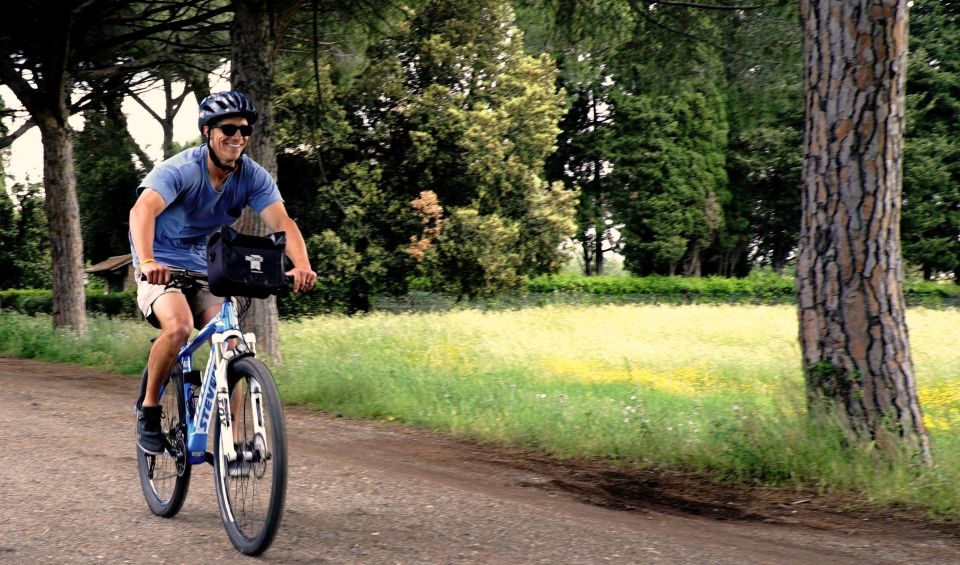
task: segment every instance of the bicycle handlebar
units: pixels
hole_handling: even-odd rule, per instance
[[[206,273],[184,269],[168,267],[168,271],[170,276],[170,281],[164,286],[171,287],[180,288],[196,286],[202,286],[207,284],[208,277]],[[147,281],[146,276],[141,272],[139,279],[142,281]]]
[[[208,275],[203,272],[172,267],[168,267],[168,271],[170,275],[170,281],[164,286],[184,289],[196,287],[208,286]],[[294,277],[289,275],[284,276],[285,283],[284,292],[288,292],[293,289]],[[145,275],[141,272],[140,277],[140,281],[147,281]]]

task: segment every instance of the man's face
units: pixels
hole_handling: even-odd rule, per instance
[[[217,156],[220,161],[227,165],[231,165],[239,159],[247,143],[247,138],[242,136],[239,130],[235,132],[232,136],[226,136],[221,128],[226,125],[243,126],[249,124],[246,118],[238,116],[234,116],[225,118],[209,129],[210,146]]]

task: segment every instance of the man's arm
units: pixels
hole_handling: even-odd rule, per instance
[[[159,193],[152,189],[146,187],[141,193],[131,210],[129,216],[130,229],[132,242],[140,263],[139,267],[141,272],[151,284],[167,284],[169,280],[169,272],[167,267],[154,261],[153,245],[155,234],[155,225],[157,216],[165,209],[166,205]]]
[[[294,277],[294,291],[299,292],[306,292],[314,286],[317,277],[311,267],[303,237],[295,221],[288,215],[283,202],[275,202],[263,210],[259,215],[271,231],[283,231],[286,235],[285,252],[293,264],[293,268],[286,273]]]

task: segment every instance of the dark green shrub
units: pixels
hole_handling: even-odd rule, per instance
[[[659,301],[670,303],[713,302],[786,303],[794,300],[794,284],[791,278],[770,274],[763,274],[744,278],[706,277],[702,278],[658,276],[640,277],[625,277],[541,276],[527,281],[526,290],[531,293],[568,293],[614,297],[638,297],[636,301],[648,302]]]
[[[110,317],[134,317],[139,315],[136,300],[136,292],[134,288],[121,292],[105,294],[99,289],[88,289],[85,301],[87,313],[100,314]],[[44,289],[15,289],[0,291],[0,309],[8,309],[32,316],[41,313],[52,314],[52,291]]]

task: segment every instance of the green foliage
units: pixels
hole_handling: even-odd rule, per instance
[[[324,286],[331,292],[348,291],[347,299],[325,299],[326,304],[346,303],[349,311],[368,310],[372,294],[407,292],[407,279],[418,273],[430,278],[438,289],[468,296],[510,289],[526,274],[556,271],[565,260],[557,246],[572,231],[576,193],[542,180],[543,161],[553,150],[563,99],[555,85],[556,69],[549,57],[524,55],[522,33],[514,27],[511,7],[504,1],[455,0],[427,2],[380,40],[372,43],[366,55],[368,66],[362,74],[346,77],[335,61],[324,59],[305,71],[303,59],[287,58],[278,79],[287,93],[278,102],[278,131],[286,150],[280,161],[280,179],[294,215],[306,233],[323,234],[315,245],[330,245],[337,253],[313,251],[318,272],[336,272],[345,282]],[[454,266],[468,263],[474,276],[467,278]],[[491,260],[494,247],[506,257]]]
[[[525,283],[525,289],[534,295],[553,294],[582,295],[585,301],[588,296],[619,298],[623,301],[681,303],[782,304],[795,302],[795,283],[793,278],[767,271],[759,271],[742,278],[728,278],[712,276],[697,278],[677,276],[655,276],[639,277],[555,275],[529,278]],[[909,280],[904,282],[905,299],[909,305],[935,309],[950,308],[960,308],[960,286],[946,282],[920,281]]]
[[[312,265],[318,275],[316,285],[312,291],[304,295],[289,294],[279,297],[278,309],[282,318],[296,318],[324,313],[349,311],[348,299],[352,288],[364,274],[371,275],[362,268],[362,257],[340,239],[338,235],[329,229],[307,239],[307,246]]]
[[[33,358],[98,367],[112,372],[129,375],[141,374],[150,346],[150,339],[156,336],[156,330],[142,321],[122,321],[95,315],[88,318],[88,332],[82,336],[64,329],[53,328],[49,316],[43,314],[31,316],[4,310],[0,312],[0,355],[27,358]]]
[[[795,246],[799,223],[800,143],[802,128],[800,33],[794,4],[737,12],[720,11],[709,14],[681,8],[658,7],[648,17],[673,30],[672,37],[641,48],[651,53],[648,64],[629,67],[622,80],[632,83],[629,92],[680,98],[683,92],[702,93],[708,101],[695,115],[703,132],[694,151],[707,158],[701,161],[689,160],[691,182],[686,182],[674,163],[668,171],[640,171],[651,178],[667,180],[663,194],[639,217],[629,209],[632,203],[616,206],[623,219],[626,245],[627,267],[640,274],[669,271],[673,263],[675,272],[745,276],[755,264],[771,264],[780,272]],[[701,234],[689,230],[690,215],[681,211],[681,200],[668,195],[694,194],[713,184],[717,193],[709,205],[719,212],[720,221],[705,223],[713,229],[700,228]],[[660,142],[653,155],[677,153],[667,145],[674,135],[668,121],[656,120],[647,136]],[[655,97],[652,109],[669,114],[670,104]],[[615,127],[637,133],[638,126],[623,124],[614,113]],[[644,150],[628,157],[642,163]],[[677,43],[682,46],[674,53],[665,52]],[[651,265],[659,255],[661,266]],[[685,161],[667,157],[666,162]]]
[[[0,191],[0,264],[11,265],[18,257],[17,238],[18,230],[17,221],[18,215],[15,210],[12,200],[8,196],[5,191]],[[19,285],[19,277],[14,277],[7,274],[7,269],[3,269],[0,273],[0,288],[10,288]]]
[[[318,289],[307,296],[281,300],[281,309],[295,305],[295,311],[369,311],[371,295],[382,293],[404,293],[407,274],[414,269],[416,261],[407,251],[413,240],[421,236],[421,217],[412,204],[420,195],[384,182],[379,151],[359,148],[373,132],[363,122],[351,124],[346,107],[358,108],[354,93],[358,66],[370,62],[363,50],[383,37],[386,30],[365,27],[361,34],[353,15],[346,17],[321,16],[316,25],[319,36],[343,38],[342,47],[353,50],[336,57],[321,51],[313,61],[312,46],[300,39],[298,46],[311,52],[309,58],[289,52],[278,59],[277,82],[281,85],[277,111],[279,181],[288,202],[288,209],[306,235],[313,268],[319,273]],[[405,15],[388,10],[383,13],[385,28],[406,30]],[[313,21],[300,23],[312,29]],[[372,129],[380,126],[367,120]]]
[[[960,243],[957,238],[960,227],[960,145],[957,141],[956,125],[960,119],[960,31],[957,27],[957,16],[949,3],[929,0],[917,2],[911,10],[911,49],[907,79],[907,127],[904,152],[902,237],[904,259],[920,267],[926,279],[943,272],[960,273]]]
[[[835,420],[807,416],[802,374],[796,357],[795,310],[789,307],[666,306],[619,306],[582,308],[554,307],[531,311],[484,312],[320,318],[292,326],[285,332],[287,365],[277,370],[282,397],[287,401],[347,416],[395,421],[483,441],[535,449],[559,457],[597,458],[610,462],[690,471],[725,480],[860,493],[878,504],[910,504],[951,515],[960,514],[960,494],[951,478],[957,471],[957,444],[950,429],[933,432],[941,462],[934,468],[919,468],[906,456],[879,464],[869,448],[849,444]],[[946,391],[955,391],[955,348],[947,348],[918,366],[923,391],[942,378]],[[957,311],[925,313],[935,336],[956,324]],[[956,394],[947,394],[939,415],[957,408]],[[920,339],[917,350],[930,353],[929,340]]]
[[[97,288],[86,288],[86,311],[92,313],[100,314],[110,317],[128,317],[140,315],[136,300],[136,292],[134,288],[122,292],[106,293]],[[8,309],[28,315],[51,314],[53,304],[52,291],[45,289],[29,289],[23,290],[11,289],[9,290],[0,290],[0,309]]]
[[[548,161],[547,175],[583,192],[578,211],[578,233],[586,275],[602,272],[602,252],[629,247],[627,266],[641,273],[669,271],[744,276],[755,260],[782,269],[795,244],[799,215],[799,176],[801,120],[800,83],[800,29],[795,5],[766,5],[763,10],[703,11],[671,4],[641,4],[611,0],[574,1],[520,1],[520,21],[528,33],[528,50],[548,50],[559,60],[561,83],[571,96],[559,139],[560,150]],[[702,124],[702,137],[684,147],[671,115],[687,102],[677,101],[698,93],[706,97],[706,104],[695,107],[695,119]],[[706,223],[691,220],[705,209],[720,220]],[[629,102],[628,97],[647,98],[646,108]],[[706,187],[713,195],[706,207],[700,201]],[[702,159],[682,157],[684,150],[701,155]],[[616,227],[625,236],[618,242],[611,227]],[[637,176],[634,185],[622,177]],[[658,169],[661,158],[670,163]],[[693,204],[695,212],[681,209]]]
[[[768,265],[781,273],[795,250],[800,223],[801,193],[801,146],[803,127],[801,34],[797,3],[786,3],[761,10],[749,10],[726,21],[727,44],[738,53],[723,53],[727,79],[725,91],[730,127],[727,167],[731,199],[725,210],[725,227],[719,238],[715,252],[722,267],[716,269],[717,274],[742,276],[754,265]]]
[[[960,516],[960,494],[953,479],[958,472],[956,375],[960,366],[950,330],[958,324],[958,311],[910,311],[917,321],[914,339],[919,387],[939,459],[936,467],[919,467],[906,456],[878,463],[870,449],[851,445],[832,421],[808,418],[803,403],[803,381],[796,355],[795,310],[789,307],[666,306],[592,307],[496,312],[459,311],[445,314],[329,316],[283,325],[285,364],[275,370],[283,400],[347,416],[373,418],[436,429],[452,435],[537,450],[558,457],[596,458],[611,463],[697,472],[716,479],[858,493],[874,504],[920,507],[941,515]],[[141,322],[92,317],[85,337],[51,327],[49,317],[24,315],[0,310],[0,354],[93,365],[122,374],[139,374],[155,330]]]
[[[530,293],[569,293],[618,297],[634,296],[639,300],[643,296],[670,303],[678,302],[693,303],[756,303],[771,304],[792,302],[795,297],[794,283],[792,278],[765,272],[742,278],[705,277],[697,278],[674,276],[621,277],[603,276],[586,277],[578,276],[547,276],[532,278],[527,281],[526,288]]]
[[[52,278],[51,255],[47,225],[40,188],[36,186],[24,187],[20,185],[14,185],[11,189],[19,204],[16,208],[6,192],[0,192],[0,264],[5,265],[0,271],[0,289],[9,288],[42,288],[50,286]]]
[[[518,288],[522,280],[520,276],[521,257],[514,252],[520,240],[520,228],[514,223],[506,222],[497,215],[480,215],[474,208],[455,208],[445,221],[443,231],[437,243],[445,252],[431,254],[428,260],[426,272],[433,278],[432,288],[455,296],[472,298],[494,294],[504,290]]]
[[[85,123],[84,128],[77,136],[74,154],[85,258],[94,264],[113,256],[129,253],[130,247],[127,235],[129,228],[129,211],[136,198],[136,192],[142,173],[134,164],[133,157],[137,152],[136,143],[128,132],[125,118],[120,110],[120,99],[84,113]]]
[[[372,141],[402,150],[384,155],[384,183],[403,183],[394,190],[431,190],[450,215],[435,249],[430,249],[432,277],[450,279],[439,286],[467,296],[486,293],[502,282],[509,287],[519,274],[555,271],[563,260],[556,248],[563,237],[573,232],[572,216],[573,194],[539,179],[545,158],[553,151],[562,99],[554,86],[556,70],[546,55],[535,58],[522,53],[522,33],[512,25],[512,13],[507,3],[465,2],[431,2],[414,19],[407,34],[395,40],[389,51],[402,54],[374,58],[363,99],[383,127]],[[505,257],[491,262],[485,249],[496,246]],[[464,277],[455,265],[469,263],[475,276]],[[516,229],[516,245],[503,246]]]
[[[717,91],[705,93],[688,91],[675,96],[645,96],[621,95],[616,97],[615,153],[614,174],[623,190],[618,202],[617,218],[622,222],[626,241],[623,252],[626,267],[636,274],[700,274],[700,252],[712,243],[723,223],[722,206],[727,199],[725,162],[726,123]]]
[[[29,289],[19,290],[11,289],[0,291],[0,309],[8,309],[29,315],[34,315],[40,313],[44,313],[49,314],[52,310],[52,291],[41,289]]]
[[[749,260],[760,265],[768,265],[781,273],[796,247],[800,222],[801,155],[799,150],[802,131],[799,111],[794,115],[783,116],[778,122],[751,125],[737,131],[737,137],[732,140],[728,161],[728,170],[732,192],[731,203],[727,210],[727,236],[737,239],[728,244],[729,249],[737,248],[741,261]],[[742,269],[725,274],[744,274]],[[753,250],[748,256],[748,249],[752,244]]]
[[[348,137],[351,132],[350,126],[346,119],[347,111],[337,98],[338,92],[333,76],[335,71],[330,62],[320,60],[316,69],[299,58],[287,56],[278,58],[276,112],[276,140],[278,151],[301,155],[311,160],[310,166],[317,167],[313,175],[323,186],[329,182],[328,175],[337,172],[347,158],[343,153],[351,149]],[[313,184],[309,192],[305,190],[296,194],[300,200],[311,202],[319,198],[329,198],[329,192],[317,191],[317,185]],[[334,202],[326,202],[326,206],[332,206]],[[288,192],[284,183],[284,195]]]

